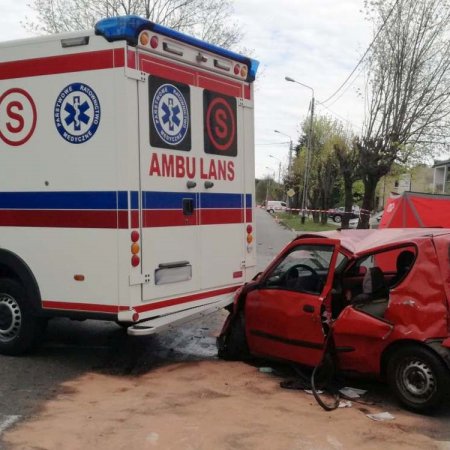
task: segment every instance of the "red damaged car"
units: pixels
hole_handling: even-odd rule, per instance
[[[386,379],[401,403],[413,411],[424,412],[440,405],[448,393],[450,382],[450,230],[438,229],[385,229],[381,230],[347,230],[301,235],[292,241],[257,279],[241,288],[236,294],[233,308],[218,339],[219,356],[228,359],[239,359],[252,355],[284,360],[312,367],[318,365],[322,359],[327,336],[331,332],[337,361],[338,370]]]

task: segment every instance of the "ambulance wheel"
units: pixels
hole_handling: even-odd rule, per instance
[[[24,289],[19,283],[11,279],[0,279],[0,353],[7,355],[17,355],[25,353],[35,349],[40,342],[46,327],[47,319],[36,317],[33,313],[27,303]]]
[[[407,408],[413,411],[421,413],[429,412],[434,409],[438,408],[444,399],[448,390],[447,385],[449,381],[449,372],[438,356],[430,350],[426,348],[418,346],[409,346],[399,349],[390,359],[387,369],[388,380],[392,390],[400,402]]]
[[[220,342],[218,342],[218,356],[225,360],[233,361],[246,360],[249,356],[249,351],[245,333],[245,320],[243,312],[239,312],[231,322],[227,334],[221,338]]]

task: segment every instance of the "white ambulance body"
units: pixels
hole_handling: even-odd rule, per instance
[[[0,43],[0,352],[14,354],[30,349],[38,340],[48,317],[59,316],[115,320],[129,326],[129,334],[149,334],[229,305],[236,289],[255,275],[255,247],[253,233],[254,178],[253,85],[257,62],[136,17],[102,19],[92,31]]]

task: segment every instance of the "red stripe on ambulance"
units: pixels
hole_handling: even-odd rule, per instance
[[[115,314],[121,311],[126,311],[130,307],[122,306],[87,303],[65,302],[46,300],[42,300],[42,308],[48,309],[78,311]],[[173,306],[189,302],[193,302],[207,298],[231,293],[237,290],[241,286],[234,286],[232,287],[186,296],[173,299],[168,299],[150,304],[135,307],[134,310],[139,313],[150,311],[161,308]]]
[[[0,210],[0,226],[31,227],[77,228],[128,229],[128,212],[115,210],[111,211],[105,211],[101,210],[95,211],[91,210],[87,211],[73,210],[19,210],[12,209],[8,210]]]
[[[249,86],[229,80],[224,79],[215,75],[185,67],[147,55],[143,54],[139,54],[139,62],[140,70],[149,74],[179,82],[196,86],[226,95],[250,99],[251,93]]]
[[[0,80],[38,76],[74,72],[108,69],[118,67],[124,67],[125,61],[124,49],[114,49],[112,50],[105,50],[64,55],[29,59],[0,63]]]
[[[212,291],[181,297],[174,299],[160,301],[153,303],[145,305],[135,307],[134,309],[139,313],[181,304],[189,302],[193,302],[199,300],[205,299],[211,297],[222,295],[234,292],[241,286],[239,285],[218,290]]]

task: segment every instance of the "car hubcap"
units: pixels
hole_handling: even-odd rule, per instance
[[[426,399],[432,394],[436,387],[436,383],[432,371],[429,366],[422,361],[409,361],[404,366],[402,373],[402,383],[405,388],[412,396]]]
[[[0,294],[0,341],[6,342],[10,341],[15,338],[18,334],[20,329],[22,318],[20,308],[15,299],[6,294]]]

